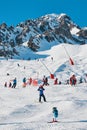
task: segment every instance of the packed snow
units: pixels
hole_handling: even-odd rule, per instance
[[[79,32],[81,30],[75,27],[74,26],[71,30],[71,34],[75,34]]]
[[[62,44],[54,46],[49,50],[47,50],[29,54],[31,59],[32,60],[25,60],[26,58],[22,55],[23,51],[22,49],[21,52],[21,58],[23,56],[23,58],[19,59],[9,59],[7,60],[3,58],[0,58],[0,113],[0,130],[87,130],[87,84],[84,79],[87,72],[87,54],[86,56],[87,49],[87,45],[81,45],[83,46],[78,45]],[[44,92],[47,102],[44,102],[42,98],[42,103],[39,103],[39,92],[37,91],[38,87],[42,84],[42,80],[44,75],[48,77],[49,86],[44,86],[45,90]],[[26,88],[21,85],[23,85],[22,81],[25,76],[27,80],[28,78],[32,77],[32,79],[38,80],[38,85],[36,86],[27,84]],[[53,107],[57,107],[59,114],[59,115],[57,119],[59,122],[52,123],[48,123],[48,122],[53,120],[53,116],[52,109]],[[66,80],[71,78],[69,77],[74,74],[75,74],[77,79],[77,84],[74,86],[69,85],[71,84],[66,84]],[[8,87],[9,81],[13,82],[11,81],[16,77],[17,79],[17,84],[16,88],[10,88]],[[54,79],[50,79],[50,74],[54,74],[55,78],[57,77],[58,81],[62,81],[60,85],[54,85]],[[74,65],[71,65],[69,61],[70,57],[71,57],[74,62]],[[81,76],[83,79],[83,83],[79,83],[79,80]],[[7,82],[7,87],[3,87],[5,82]],[[28,52],[25,54],[28,55]],[[35,57],[36,54],[36,59]]]

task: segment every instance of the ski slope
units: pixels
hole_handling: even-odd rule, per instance
[[[86,53],[87,49],[87,45],[81,45],[83,46],[75,45],[74,45],[63,44],[52,47],[51,50],[50,50],[38,52],[37,51],[38,59],[40,55],[40,59],[32,60],[32,59],[29,61],[25,60],[11,59],[7,60],[0,58],[0,112],[0,130],[87,130],[87,83],[83,82],[82,84],[77,84],[75,87],[68,85],[65,84],[67,79],[73,74],[75,74],[79,83],[79,79],[82,75],[83,78],[86,72],[87,74],[87,57]],[[22,80],[25,76],[27,79],[30,77],[34,78],[39,80],[41,85],[41,81],[44,75],[48,76],[48,80],[50,85],[48,86],[44,86],[45,90],[45,94],[47,101],[47,102],[40,103],[38,102],[39,94],[37,90],[38,86],[27,85],[26,89],[22,87]],[[52,107],[55,107],[54,106],[58,108],[59,112],[59,116],[58,118],[59,122],[55,123],[46,123],[53,120]],[[7,87],[6,89],[3,84],[7,81],[8,82],[16,77],[17,79],[17,86],[15,89]],[[50,72],[54,74],[62,84],[60,85],[54,85],[54,79],[50,79]],[[65,46],[70,56],[74,61],[75,65],[71,66],[69,62],[69,58],[64,49],[63,46]],[[53,57],[53,61],[52,62],[51,57]],[[46,67],[42,64],[45,63]],[[43,58],[43,55],[47,57]],[[48,70],[46,68],[47,66]],[[9,73],[9,75],[6,74]],[[20,66],[17,65],[19,64]]]

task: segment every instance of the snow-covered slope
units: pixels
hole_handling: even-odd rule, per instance
[[[33,56],[32,54],[32,59],[28,61],[26,60],[17,60],[13,59],[9,60],[5,60],[4,58],[0,58],[0,105],[0,130],[87,130],[87,83],[78,84],[74,87],[75,86],[66,85],[65,82],[74,73],[79,81],[80,76],[84,76],[87,71],[87,57],[86,53],[87,49],[87,45],[80,46],[78,45],[61,44],[56,46],[52,47],[52,49],[47,51],[37,52],[36,55],[38,55],[39,60],[34,60],[35,52]],[[45,90],[45,94],[47,101],[48,102],[38,103],[38,100],[39,94],[37,90],[38,86],[27,85],[26,89],[22,87],[22,80],[25,76],[28,79],[30,76],[34,79],[38,79],[40,82],[43,77],[43,75],[47,75],[49,82],[50,86],[44,86]],[[58,108],[59,112],[59,118],[58,116],[59,123],[55,123],[51,124],[46,122],[53,120],[52,107],[54,107],[55,106]],[[6,87],[5,89],[4,84],[5,82],[10,83],[8,82],[13,80],[16,76],[17,80],[17,86],[15,89]],[[49,79],[50,73],[51,72],[52,73],[63,83],[60,85],[54,85],[54,79]],[[70,56],[74,61],[75,65],[70,65],[69,61],[69,57],[65,51],[64,46],[68,52]],[[46,68],[46,67],[51,71],[49,72]],[[23,54],[22,50],[20,54]],[[53,62],[51,58],[51,57],[53,57]],[[44,63],[46,66],[42,64]]]

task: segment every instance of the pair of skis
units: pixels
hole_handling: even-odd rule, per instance
[[[50,121],[47,123],[58,123],[60,121]]]

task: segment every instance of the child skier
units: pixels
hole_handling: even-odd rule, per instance
[[[52,110],[53,114],[53,122],[57,122],[57,120],[56,120],[58,117],[58,111],[56,107],[53,107],[53,112]]]
[[[57,85],[58,83],[58,79],[57,77],[54,81],[54,85]]]
[[[44,90],[43,85],[40,85],[39,89],[38,87],[39,95],[39,102],[41,102],[41,98],[42,96],[45,103],[46,101],[46,100],[45,96],[43,92],[45,89]]]
[[[23,81],[23,87],[26,87],[26,78],[24,76]]]

